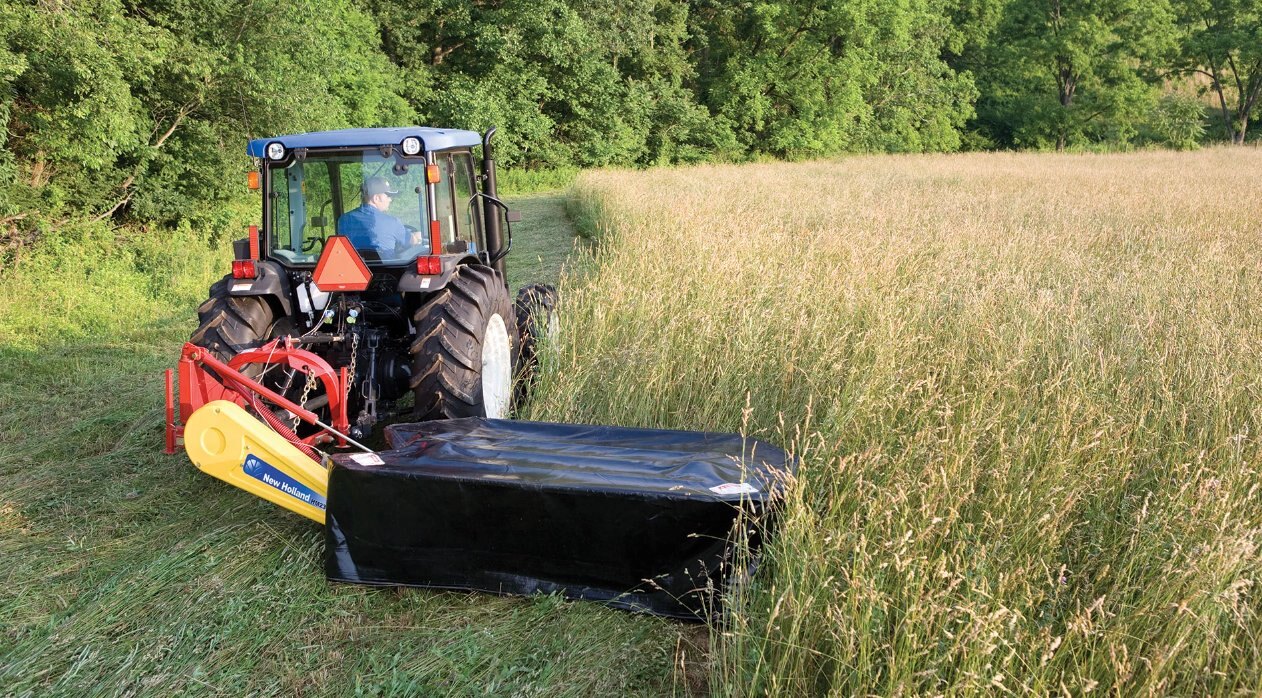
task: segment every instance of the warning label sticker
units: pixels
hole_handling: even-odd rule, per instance
[[[352,460],[361,465],[383,465],[384,463],[383,459],[375,453],[358,453],[350,456]]]
[[[758,488],[748,483],[743,482],[739,483],[726,483],[708,488],[713,492],[721,495],[744,494],[750,494],[758,492]]]

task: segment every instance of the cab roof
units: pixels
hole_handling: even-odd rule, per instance
[[[413,136],[420,138],[424,151],[435,151],[458,147],[473,147],[481,144],[481,136],[474,131],[413,126],[404,127],[347,129],[287,135],[251,140],[246,151],[253,157],[264,157],[266,145],[273,142],[280,142],[286,149],[303,148],[373,147],[389,144],[399,145],[405,137]]]

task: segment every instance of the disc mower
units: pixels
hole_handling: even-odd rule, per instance
[[[483,137],[471,131],[410,127],[308,133],[250,141],[249,187],[262,193],[261,223],[235,244],[231,273],[215,284],[198,310],[199,326],[181,352],[177,377],[167,370],[167,454],[182,446],[199,470],[326,526],[326,572],[330,579],[360,583],[476,589],[499,593],[552,592],[665,615],[695,617],[705,611],[730,576],[734,543],[756,546],[761,527],[734,526],[769,509],[793,463],[781,449],[737,435],[527,422],[507,419],[532,379],[536,352],[557,329],[557,295],[550,285],[529,285],[511,302],[504,269],[518,215],[498,197],[491,128]],[[386,421],[385,448],[373,449],[376,428]]]

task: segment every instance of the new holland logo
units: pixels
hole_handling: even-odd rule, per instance
[[[325,498],[281,471],[250,453],[243,464],[243,469],[246,474],[294,498],[323,510],[327,507]]]

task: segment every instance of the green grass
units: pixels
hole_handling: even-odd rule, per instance
[[[557,168],[536,170],[514,169],[502,169],[497,172],[497,185],[502,197],[518,197],[539,193],[555,193],[572,186],[580,171],[573,167],[561,167]]]
[[[220,695],[655,695],[672,690],[677,652],[696,632],[686,626],[550,597],[528,599],[328,584],[322,573],[323,538],[318,526],[198,473],[183,455],[162,456],[162,370],[173,365],[209,283],[226,269],[229,254],[192,231],[117,231],[99,228],[63,230],[0,277],[0,560],[0,692],[6,695],[187,694]],[[556,194],[515,201],[528,217],[517,229],[512,283],[553,280],[573,241]]]
[[[564,192],[553,191],[515,197],[510,202],[512,208],[521,212],[523,221],[513,225],[513,247],[508,260],[508,282],[512,291],[531,283],[561,283],[562,268],[569,260],[573,262],[586,257],[591,245],[584,239],[578,236],[566,213],[568,197]],[[577,249],[585,253],[578,258],[570,256]]]

